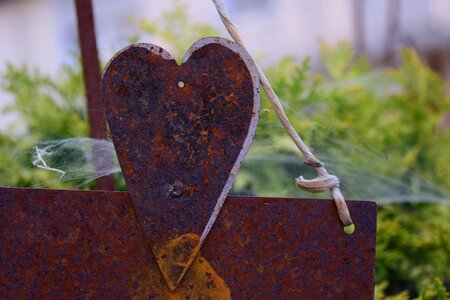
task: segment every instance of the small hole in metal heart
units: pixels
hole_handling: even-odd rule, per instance
[[[181,88],[182,88],[186,85],[185,84],[183,81],[179,81],[178,83],[178,87]]]

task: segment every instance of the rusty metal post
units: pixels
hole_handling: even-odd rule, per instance
[[[366,5],[365,0],[353,0],[353,19],[354,43],[355,53],[357,57],[365,53],[366,48],[365,37],[366,39],[365,30],[366,29],[365,22],[365,11]]]
[[[83,69],[84,80],[86,92],[87,100],[88,117],[90,125],[90,135],[94,138],[104,139],[107,135],[106,123],[103,106],[100,96],[100,80],[101,76],[96,43],[94,18],[92,4],[91,0],[75,0],[78,26],[78,31]],[[112,175],[99,178],[96,182],[97,189],[106,190],[114,190],[114,177]]]
[[[384,47],[384,52],[383,63],[390,65],[395,65],[396,61],[396,53],[397,45],[400,34],[400,26],[401,0],[393,0],[388,2],[387,14],[386,35]]]

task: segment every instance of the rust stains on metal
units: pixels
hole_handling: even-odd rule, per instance
[[[174,291],[181,280],[184,274],[193,261],[200,247],[200,238],[198,235],[189,233],[172,239],[168,241],[164,241],[156,244],[152,249],[160,270],[163,275],[170,290]]]
[[[248,55],[236,44],[220,38],[206,38],[194,44],[179,67],[163,48],[146,44],[134,45],[123,50],[108,64],[102,83],[102,92],[117,153],[130,193],[18,189],[0,189],[0,295],[4,298],[59,298],[214,299],[246,298],[263,299],[372,299],[374,283],[376,205],[370,202],[348,202],[357,230],[353,235],[346,235],[341,229],[333,201],[320,200],[229,197],[218,217],[220,210],[254,134],[259,106],[259,91],[257,73]],[[217,216],[213,231],[207,235]]]
[[[118,299],[131,298],[168,299],[178,297],[184,292],[194,300],[199,295],[221,295],[224,299],[228,294],[237,299],[373,299],[376,220],[376,203],[364,201],[348,201],[357,229],[353,235],[347,235],[341,230],[333,200],[286,199],[243,197],[228,197],[213,229],[201,249],[201,255],[196,258],[174,293],[170,292],[160,272],[147,239],[134,212],[132,201],[128,193],[99,191],[95,192],[28,189],[0,189],[0,294],[3,299],[42,298],[85,298]],[[209,262],[197,268],[197,263],[203,258]],[[208,280],[207,272],[211,273],[214,280]],[[190,206],[180,202],[186,210]]]
[[[162,48],[149,44],[138,44],[126,47],[110,60],[102,79],[102,94],[113,139],[122,170],[139,220],[145,233],[150,240],[151,247],[166,243],[180,235],[191,233],[199,236],[201,246],[226,198],[239,168],[249,147],[255,131],[259,108],[259,81],[256,68],[245,50],[233,42],[220,38],[204,38],[193,45],[180,65]],[[199,247],[193,247],[190,257],[194,258]],[[166,278],[168,282],[178,282],[176,278]],[[182,275],[187,270],[180,270]]]
[[[169,290],[164,280],[162,280],[161,274],[157,266],[152,263],[149,269],[141,269],[134,276],[133,285],[128,288],[130,299],[168,299],[172,300],[201,299],[227,300],[231,299],[231,293],[229,288],[223,279],[217,275],[215,271],[207,261],[202,257],[199,254],[194,260],[186,275],[175,291]]]

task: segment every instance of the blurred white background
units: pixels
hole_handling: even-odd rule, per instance
[[[339,40],[349,40],[362,51],[367,52],[373,62],[382,61],[393,44],[401,43],[416,47],[420,52],[434,51],[450,48],[450,0],[313,0],[224,0],[225,4],[238,27],[252,53],[262,55],[268,61],[272,62],[286,54],[291,54],[301,58],[308,55],[316,59],[319,38],[331,43]],[[35,66],[46,72],[55,72],[62,62],[70,62],[70,52],[77,50],[77,38],[75,12],[73,0],[0,0],[0,66],[4,66],[7,61],[20,64],[25,63]],[[128,18],[132,16],[143,18],[154,18],[170,8],[172,1],[135,0],[120,1],[116,0],[93,0],[99,50],[103,59],[107,59],[111,54],[127,44],[130,36],[137,31],[135,27],[129,23]],[[189,14],[194,21],[209,23],[219,28],[223,28],[210,0],[188,0]],[[399,24],[393,26],[389,17]],[[393,9],[398,11],[396,16],[392,16]]]
[[[365,53],[376,66],[396,63],[395,49],[400,43],[415,48],[449,83],[450,73],[450,0],[257,0],[226,0],[225,4],[238,27],[251,53],[263,58],[262,63],[273,63],[285,54],[293,55],[299,58],[311,55],[313,68],[319,68],[318,49],[320,39],[332,44],[339,40],[351,41],[358,53]],[[70,54],[77,50],[77,36],[74,0],[0,0],[0,73],[4,70],[7,61],[17,65],[24,64],[40,69],[44,73],[55,75],[61,63],[74,63]],[[134,0],[121,1],[117,0],[93,0],[95,15],[98,48],[102,60],[106,62],[111,55],[129,43],[129,39],[138,29],[128,21],[130,17],[146,18],[150,19],[158,17],[162,12],[171,9],[172,1]],[[223,27],[211,1],[207,0],[186,0],[191,18],[196,22],[205,22],[223,30]],[[9,101],[7,95],[0,93],[0,108]],[[151,43],[162,43],[156,39],[149,39]],[[1,120],[0,125],[5,124],[8,120]]]

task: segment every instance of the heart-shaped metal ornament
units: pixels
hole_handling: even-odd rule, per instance
[[[137,44],[125,48],[111,59],[102,78],[102,95],[112,136],[125,180],[135,207],[137,216],[150,243],[156,260],[169,288],[174,290],[185,274],[210,230],[224,202],[252,140],[257,123],[259,108],[259,76],[252,59],[237,43],[221,38],[212,37],[199,40],[189,49],[180,66],[165,49],[149,44]]]

